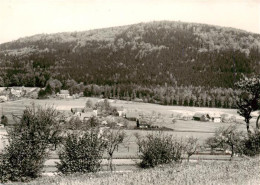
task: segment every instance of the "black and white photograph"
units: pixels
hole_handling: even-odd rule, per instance
[[[247,185],[260,185],[260,0],[0,0],[0,184],[19,185]]]

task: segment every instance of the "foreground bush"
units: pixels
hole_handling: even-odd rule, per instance
[[[5,150],[2,156],[2,160],[0,163],[0,182],[13,181],[27,181],[31,179],[39,177],[41,173],[43,167],[44,161],[47,155],[46,149],[47,147],[47,142],[42,142],[38,140],[34,140],[30,141],[22,139],[16,139],[16,138],[11,140],[10,144]]]
[[[260,132],[256,130],[255,133],[251,133],[248,137],[248,138],[245,139],[244,144],[243,153],[246,155],[250,156],[254,156],[260,154]]]
[[[58,171],[64,174],[77,173],[81,173],[96,172],[100,170],[103,152],[104,152],[106,142],[101,138],[99,136],[98,132],[93,130],[86,132],[80,136],[79,136],[75,134],[69,134],[65,140],[64,146],[61,149],[59,153],[60,163],[57,163],[57,165]]]
[[[34,178],[40,176],[43,166],[45,160],[48,154],[48,148],[54,144],[54,145],[58,143],[60,139],[59,135],[60,131],[60,121],[62,117],[56,110],[50,107],[48,108],[40,108],[42,107],[35,108],[34,105],[31,107],[27,107],[23,114],[21,118],[16,118],[18,123],[16,125],[9,133],[9,145],[5,149],[2,156],[0,163],[0,182],[13,181],[27,181]]]
[[[139,163],[140,167],[145,168],[154,167],[160,164],[165,164],[169,163],[173,161],[180,161],[183,150],[183,145],[171,136],[165,135],[155,135],[149,134],[151,135],[148,135],[144,138],[137,137],[137,143],[139,147],[140,153],[141,162]]]

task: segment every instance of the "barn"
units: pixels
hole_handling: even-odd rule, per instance
[[[210,119],[209,115],[204,113],[195,113],[195,115],[193,117],[194,120],[199,121],[209,121]]]

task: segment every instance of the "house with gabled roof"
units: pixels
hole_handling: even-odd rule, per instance
[[[70,97],[69,91],[67,90],[60,90],[60,93],[57,93],[57,97],[61,99],[66,99]]]
[[[199,121],[209,121],[210,119],[209,115],[205,113],[195,113],[195,115],[193,117],[194,120]]]

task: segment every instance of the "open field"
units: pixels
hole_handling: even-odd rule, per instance
[[[157,167],[152,169],[121,172],[116,172],[112,173],[103,171],[95,174],[85,174],[83,175],[77,174],[65,176],[45,177],[40,178],[28,183],[11,183],[14,184],[18,184],[39,185],[43,184],[54,185],[86,185],[84,184],[93,185],[105,184],[110,185],[131,185],[136,184],[140,185],[167,184],[178,184],[213,185],[220,185],[224,184],[233,185],[246,185],[244,184],[257,185],[260,183],[260,158],[257,157],[253,159],[227,162],[207,161],[202,161],[190,163],[184,162],[180,164],[171,164]]]
[[[155,104],[151,104],[114,100],[109,100],[112,106],[123,107],[129,111],[133,111],[144,114],[156,116],[158,121],[156,124],[159,126],[164,126],[173,129],[173,131],[160,131],[140,130],[126,129],[127,138],[123,146],[122,143],[115,152],[113,157],[119,159],[119,164],[117,164],[117,170],[135,169],[132,158],[137,160],[138,156],[138,147],[136,143],[135,132],[142,136],[153,133],[154,134],[168,134],[172,135],[178,139],[184,139],[187,137],[192,136],[199,139],[199,143],[203,144],[206,139],[214,135],[214,130],[221,126],[228,126],[232,123],[223,123],[203,122],[191,120],[187,121],[182,120],[178,120],[173,125],[172,120],[172,113],[193,114],[197,112],[201,112],[223,114],[228,114],[232,116],[236,116],[237,120],[243,119],[237,115],[236,110],[232,109],[204,108],[194,107],[168,106],[164,106]],[[48,106],[54,106],[57,110],[68,113],[72,107],[79,107],[84,108],[87,98],[79,98],[81,99],[69,100],[58,100],[54,99],[40,100],[23,99],[18,101],[0,103],[0,108],[12,124],[15,122],[12,119],[12,114],[21,115],[26,106],[30,106],[30,104],[35,103],[35,105]],[[46,161],[46,166],[44,171],[55,171],[54,162],[58,157],[57,153],[53,153],[50,160]],[[220,156],[212,155],[207,157],[205,156],[196,155],[191,158],[198,160],[198,158],[205,159],[213,159],[228,160],[230,156]],[[3,139],[2,137],[6,135],[5,129],[0,129],[0,138],[2,138],[0,144],[0,152],[3,148]],[[246,131],[246,128],[244,124],[239,124],[239,129]],[[98,101],[98,98],[90,98],[94,103]],[[103,165],[106,163],[103,160]],[[130,160],[130,164],[128,164]]]
[[[112,106],[120,107],[124,107],[128,111],[133,111],[144,114],[156,116],[158,121],[156,124],[159,126],[164,126],[173,129],[173,131],[164,132],[172,135],[178,138],[183,138],[191,136],[198,138],[200,143],[202,143],[209,137],[213,135],[215,129],[221,126],[227,126],[231,123],[223,123],[203,122],[191,120],[187,121],[181,120],[177,120],[175,124],[172,123],[172,114],[175,113],[190,114],[194,114],[197,112],[201,112],[221,114],[228,114],[236,117],[239,121],[243,122],[242,118],[236,114],[237,110],[233,109],[206,108],[196,107],[167,106],[157,105],[159,104],[153,104],[133,102],[117,100],[109,100]],[[94,103],[101,99],[95,98],[83,98],[72,100],[62,100],[52,99],[42,100],[22,99],[22,100],[0,103],[0,112],[7,116],[10,124],[14,123],[12,116],[12,114],[21,115],[26,106],[30,106],[33,102],[35,105],[48,106],[54,106],[56,109],[65,113],[68,113],[72,107],[84,107],[87,99],[91,99]],[[149,133],[157,133],[158,131],[130,130],[125,130],[128,136],[127,141],[127,147],[123,146],[120,147],[118,152],[115,153],[116,156],[131,156],[136,155],[137,147],[135,141],[134,133],[138,133],[143,136]],[[239,127],[242,130],[246,131],[244,124],[240,124]],[[5,131],[0,129],[0,138],[5,134]],[[3,149],[3,144],[4,143],[0,142],[0,150]],[[250,124],[254,126],[254,123]]]

